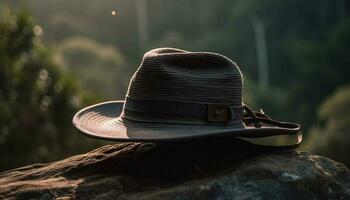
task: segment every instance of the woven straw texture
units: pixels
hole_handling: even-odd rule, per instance
[[[242,106],[242,73],[236,64],[229,59],[221,55],[207,52],[190,52],[178,49],[168,48],[160,48],[148,52],[145,55],[140,66],[131,79],[128,92],[127,97],[134,99],[145,100],[154,100],[177,101],[205,103],[224,103],[236,106]]]

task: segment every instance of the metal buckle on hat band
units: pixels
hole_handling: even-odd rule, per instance
[[[222,104],[211,104],[209,105],[208,106],[208,121],[211,122],[228,123],[231,118],[231,112],[230,105]]]

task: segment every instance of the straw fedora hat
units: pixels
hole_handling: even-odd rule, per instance
[[[154,142],[195,139],[207,137],[230,137],[239,138],[255,144],[268,145],[276,145],[276,141],[280,141],[277,145],[287,146],[298,145],[301,141],[300,125],[293,123],[276,121],[263,113],[253,111],[243,103],[242,95],[243,79],[241,71],[235,63],[226,57],[216,53],[204,52],[192,52],[171,48],[160,48],[149,51],[145,54],[139,67],[131,79],[125,100],[105,102],[87,107],[79,111],[73,118],[73,123],[77,129],[86,135],[101,139],[120,141],[150,141]]]

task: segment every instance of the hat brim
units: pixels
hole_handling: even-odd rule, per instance
[[[259,128],[255,128],[254,126],[246,126],[243,121],[237,124],[229,125],[197,125],[161,123],[126,122],[119,117],[123,109],[124,101],[110,101],[90,106],[81,110],[73,117],[73,123],[77,129],[88,136],[104,140],[121,141],[131,141],[135,142],[140,141],[149,142],[181,140],[192,139],[207,137],[233,137],[245,140],[254,144],[265,145],[278,144],[276,145],[287,146],[298,145],[301,141],[300,125],[289,123],[285,123],[287,127],[267,127],[263,126]]]

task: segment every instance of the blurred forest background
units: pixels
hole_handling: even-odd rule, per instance
[[[299,122],[303,125],[304,142],[301,149],[328,156],[350,166],[350,130],[350,59],[350,2],[343,0],[296,1],[266,0],[107,0],[100,1],[91,0],[0,0],[0,171],[33,163],[52,161],[97,147],[106,143],[86,138],[76,132],[71,124],[71,119],[77,110],[89,104],[115,99],[123,99],[131,76],[138,66],[144,52],[152,48],[165,46],[197,51],[212,51],[222,53],[237,62],[245,76],[244,98],[247,103],[256,109],[263,108],[265,112],[277,119]]]

